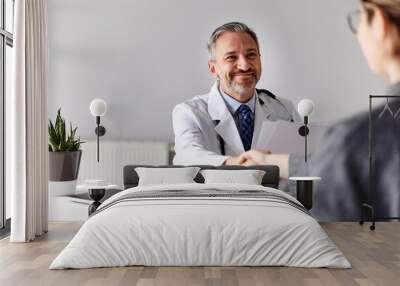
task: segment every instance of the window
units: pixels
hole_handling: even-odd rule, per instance
[[[6,192],[5,183],[5,170],[4,166],[5,156],[5,98],[11,91],[11,72],[13,61],[12,57],[13,37],[14,7],[14,0],[0,0],[0,76],[0,228],[4,229],[7,220],[10,216],[9,204],[9,200],[10,194]]]

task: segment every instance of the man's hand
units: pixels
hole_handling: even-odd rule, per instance
[[[224,165],[242,165],[246,160],[244,157],[243,159],[241,154],[240,156],[232,157],[227,158],[225,162],[224,161]]]
[[[250,159],[247,160],[243,163],[240,165],[245,166],[252,166],[259,165],[258,163]]]
[[[289,175],[289,154],[273,154],[269,151],[251,150],[246,152],[239,156],[239,161],[242,161],[246,165],[275,165],[279,166],[281,178],[287,179]]]
[[[230,157],[225,161],[224,165],[242,165],[246,166],[253,165],[277,165],[280,169],[281,178],[287,179],[289,175],[289,165],[288,167],[289,155],[287,154],[271,154],[271,152],[267,150],[266,151],[262,150],[250,150],[236,157]]]
[[[266,156],[272,153],[268,150],[264,151],[265,150],[250,150],[238,156],[234,157],[230,157],[225,161],[224,165],[243,165],[247,166],[254,165],[259,165],[266,164],[264,160],[266,160]]]
[[[267,164],[268,156],[272,153],[269,151],[254,150],[250,150],[244,153],[239,156],[239,161],[243,162],[244,163],[248,161],[252,162],[255,165],[263,165]]]

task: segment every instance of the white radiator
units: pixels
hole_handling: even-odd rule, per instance
[[[156,142],[122,141],[100,141],[100,161],[97,162],[97,141],[88,141],[81,145],[82,155],[78,178],[78,184],[82,184],[86,179],[103,179],[110,184],[118,185],[122,190],[123,186],[123,167],[126,165],[140,164],[157,165],[167,165],[169,161],[169,155],[170,147],[168,143]]]

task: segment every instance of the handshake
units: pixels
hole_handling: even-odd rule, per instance
[[[229,157],[225,162],[224,164],[227,165],[240,165],[244,166],[257,165],[266,165],[268,160],[268,156],[272,153],[268,150],[257,150],[253,149],[246,152],[245,152],[238,156],[233,157]]]
[[[289,175],[289,154],[273,154],[268,150],[257,150],[253,149],[245,152],[238,156],[233,157],[229,157],[224,163],[226,165],[239,165],[243,166],[260,165],[277,165],[280,170],[281,178],[287,179]]]

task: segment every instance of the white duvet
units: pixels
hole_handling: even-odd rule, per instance
[[[126,190],[110,198],[101,205],[105,209],[87,220],[72,240],[50,265],[50,269],[106,267],[134,265],[157,266],[279,266],[349,268],[350,264],[342,253],[330,239],[318,223],[311,216],[288,204],[254,198],[186,198],[158,198],[127,201],[109,205],[118,198],[133,192],[176,190],[201,190],[212,188],[220,190],[261,190],[286,197],[295,202],[295,199],[281,191],[275,189],[251,185],[211,184],[181,184],[175,185],[138,187]]]

